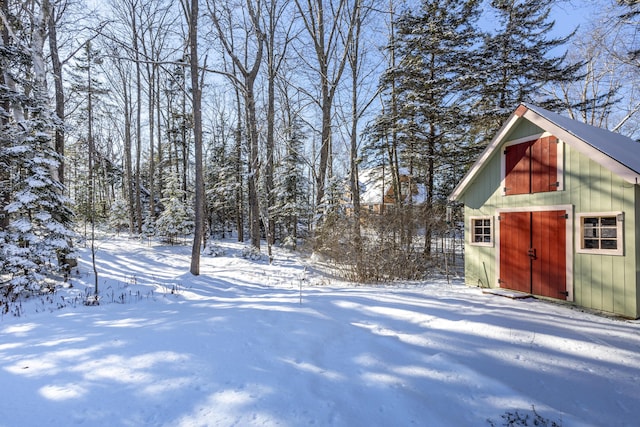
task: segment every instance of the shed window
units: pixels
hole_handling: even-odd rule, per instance
[[[610,213],[594,213],[578,214],[580,230],[578,234],[579,240],[577,245],[579,253],[607,254],[612,255],[623,255],[623,223],[624,215],[620,212],[614,212]]]
[[[474,245],[483,246],[493,246],[493,217],[471,217],[471,240],[470,244]]]

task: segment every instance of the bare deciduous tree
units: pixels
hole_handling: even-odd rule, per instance
[[[353,12],[357,9],[358,1],[340,0],[295,0],[296,6],[312,46],[315,57],[315,64],[311,64],[305,60],[308,66],[313,68],[319,79],[320,91],[320,98],[316,101],[321,111],[321,136],[319,160],[316,176],[316,208],[321,208],[325,194],[326,177],[331,174],[330,156],[332,148],[332,115],[334,99],[348,59],[348,51],[346,47],[352,40],[354,28],[358,14]]]
[[[204,196],[203,145],[202,113],[201,109],[202,101],[201,77],[198,52],[198,23],[199,7],[198,0],[183,0],[181,4],[188,24],[189,61],[191,77],[191,90],[193,114],[195,169],[195,207],[194,236],[193,240],[190,273],[194,275],[200,275],[200,257],[204,231]]]
[[[216,29],[218,38],[225,52],[231,59],[241,78],[231,76],[235,84],[239,86],[244,98],[249,145],[248,195],[249,199],[251,245],[260,250],[260,223],[261,215],[257,189],[259,180],[258,132],[256,108],[255,83],[261,66],[265,41],[265,35],[261,27],[261,15],[262,1],[246,0],[246,9],[240,6],[240,16],[235,15],[230,4],[224,5],[218,5],[216,1],[208,1],[209,15]],[[245,37],[244,44],[245,48],[241,49],[234,45],[233,29],[237,19],[242,19],[242,28]]]

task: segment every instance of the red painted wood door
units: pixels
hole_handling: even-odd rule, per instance
[[[500,286],[506,288],[528,293],[560,299],[566,299],[566,214],[564,210],[520,212],[509,212],[500,214]]]
[[[506,195],[525,194],[554,191],[558,189],[557,164],[557,138],[548,136],[539,139],[509,146],[505,150],[505,186],[504,190]]]
[[[500,286],[509,289],[530,293],[531,291],[530,283],[531,279],[530,268],[531,261],[528,252],[530,245],[530,212],[512,212],[500,214],[499,226],[500,230]]]

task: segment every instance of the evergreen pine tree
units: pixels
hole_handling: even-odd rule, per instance
[[[617,0],[617,3],[621,6],[623,11],[619,17],[622,24],[630,27],[630,36],[627,40],[628,45],[625,47],[628,51],[628,58],[636,67],[640,67],[640,46],[638,40],[638,31],[640,28],[640,2],[637,0]]]
[[[129,220],[128,207],[127,202],[122,198],[118,198],[111,204],[111,209],[109,215],[108,222],[111,229],[116,231],[116,233],[119,233],[123,230],[128,228],[129,224]]]
[[[476,111],[479,123],[478,127],[485,142],[492,137],[517,105],[521,102],[533,102],[551,110],[557,110],[562,107],[556,98],[541,98],[540,88],[547,84],[575,81],[578,77],[578,72],[582,63],[566,64],[566,53],[557,55],[553,51],[567,43],[573,33],[563,37],[549,37],[556,23],[550,19],[550,12],[555,0],[491,0],[491,6],[497,15],[497,21],[500,26],[496,33],[486,35],[482,48],[482,85],[480,89],[480,101]]]
[[[286,246],[295,250],[297,246],[297,240],[300,232],[299,227],[300,219],[309,209],[305,201],[307,185],[303,175],[301,153],[303,148],[304,136],[300,124],[294,119],[289,132],[285,155],[277,168],[274,191],[275,201],[272,214],[277,224],[281,224],[280,237]]]
[[[75,64],[70,73],[71,81],[71,94],[83,104],[70,119],[75,121],[78,134],[77,138],[76,147],[71,147],[70,155],[75,155],[75,171],[77,178],[74,183],[76,188],[72,188],[76,205],[76,211],[84,220],[92,223],[97,220],[96,201],[96,185],[98,168],[96,163],[98,139],[94,130],[96,118],[104,103],[103,98],[109,91],[99,76],[103,59],[99,50],[94,47],[92,43],[86,42],[83,48],[75,59]],[[87,168],[90,164],[94,166],[92,172]]]
[[[145,238],[149,239],[157,234],[155,217],[148,211],[143,212],[143,223],[141,229],[141,235],[140,233],[141,238]]]
[[[237,165],[234,153],[230,150],[223,143],[213,147],[210,151],[210,156],[208,160],[205,178],[205,186],[209,226],[211,233],[219,233],[222,238],[226,237],[226,230],[231,229],[235,222],[235,215],[237,204],[238,184],[236,178],[236,171]]]
[[[471,90],[476,83],[476,49],[480,35],[475,24],[480,13],[478,0],[423,0],[418,10],[404,12],[395,23],[397,34],[390,47],[396,61],[383,76],[382,82],[385,98],[384,114],[379,117],[371,131],[372,142],[381,141],[373,156],[385,158],[390,164],[390,175],[394,176],[395,194],[400,195],[399,170],[403,169],[426,187],[425,218],[431,218],[437,190],[442,182],[442,171],[450,170],[457,159],[456,153],[465,145],[465,139],[458,139],[468,125],[466,112],[470,109]],[[425,251],[430,252],[431,226],[426,222]],[[412,231],[408,228],[402,232],[406,242],[410,244]],[[411,220],[402,220],[400,226],[409,227]],[[402,201],[398,199],[396,204],[401,205]]]
[[[61,183],[53,176],[62,160],[53,147],[52,138],[57,123],[50,109],[46,89],[34,77],[31,49],[17,42],[4,39],[0,43],[0,68],[4,73],[0,87],[0,167],[7,171],[6,178],[0,184],[2,195],[0,210],[3,220],[0,229],[0,281],[1,293],[6,296],[27,292],[39,292],[49,286],[47,280],[49,273],[65,268],[64,261],[72,251],[72,214]]]
[[[191,204],[185,202],[184,193],[181,188],[178,176],[175,173],[170,175],[165,193],[166,197],[160,200],[165,208],[156,220],[156,228],[158,235],[165,237],[172,245],[178,236],[184,236],[193,232],[194,228],[194,213]]]

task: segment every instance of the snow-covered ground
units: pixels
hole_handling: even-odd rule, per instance
[[[225,253],[219,257],[203,256],[200,276],[189,275],[190,247],[151,245],[119,237],[100,241],[97,256],[102,303],[98,306],[85,306],[74,295],[93,285],[89,253],[83,252],[79,275],[73,277],[74,287],[57,295],[51,303],[41,298],[21,303],[22,317],[5,314],[0,322],[0,426],[247,426],[258,425],[303,426],[481,426],[505,424],[502,414],[531,415],[532,406],[545,419],[567,426],[637,426],[640,421],[640,322],[616,320],[533,299],[513,300],[441,280],[386,286],[352,286],[318,273],[309,262],[279,250],[273,264],[241,258],[242,246],[232,242],[217,242]]]

